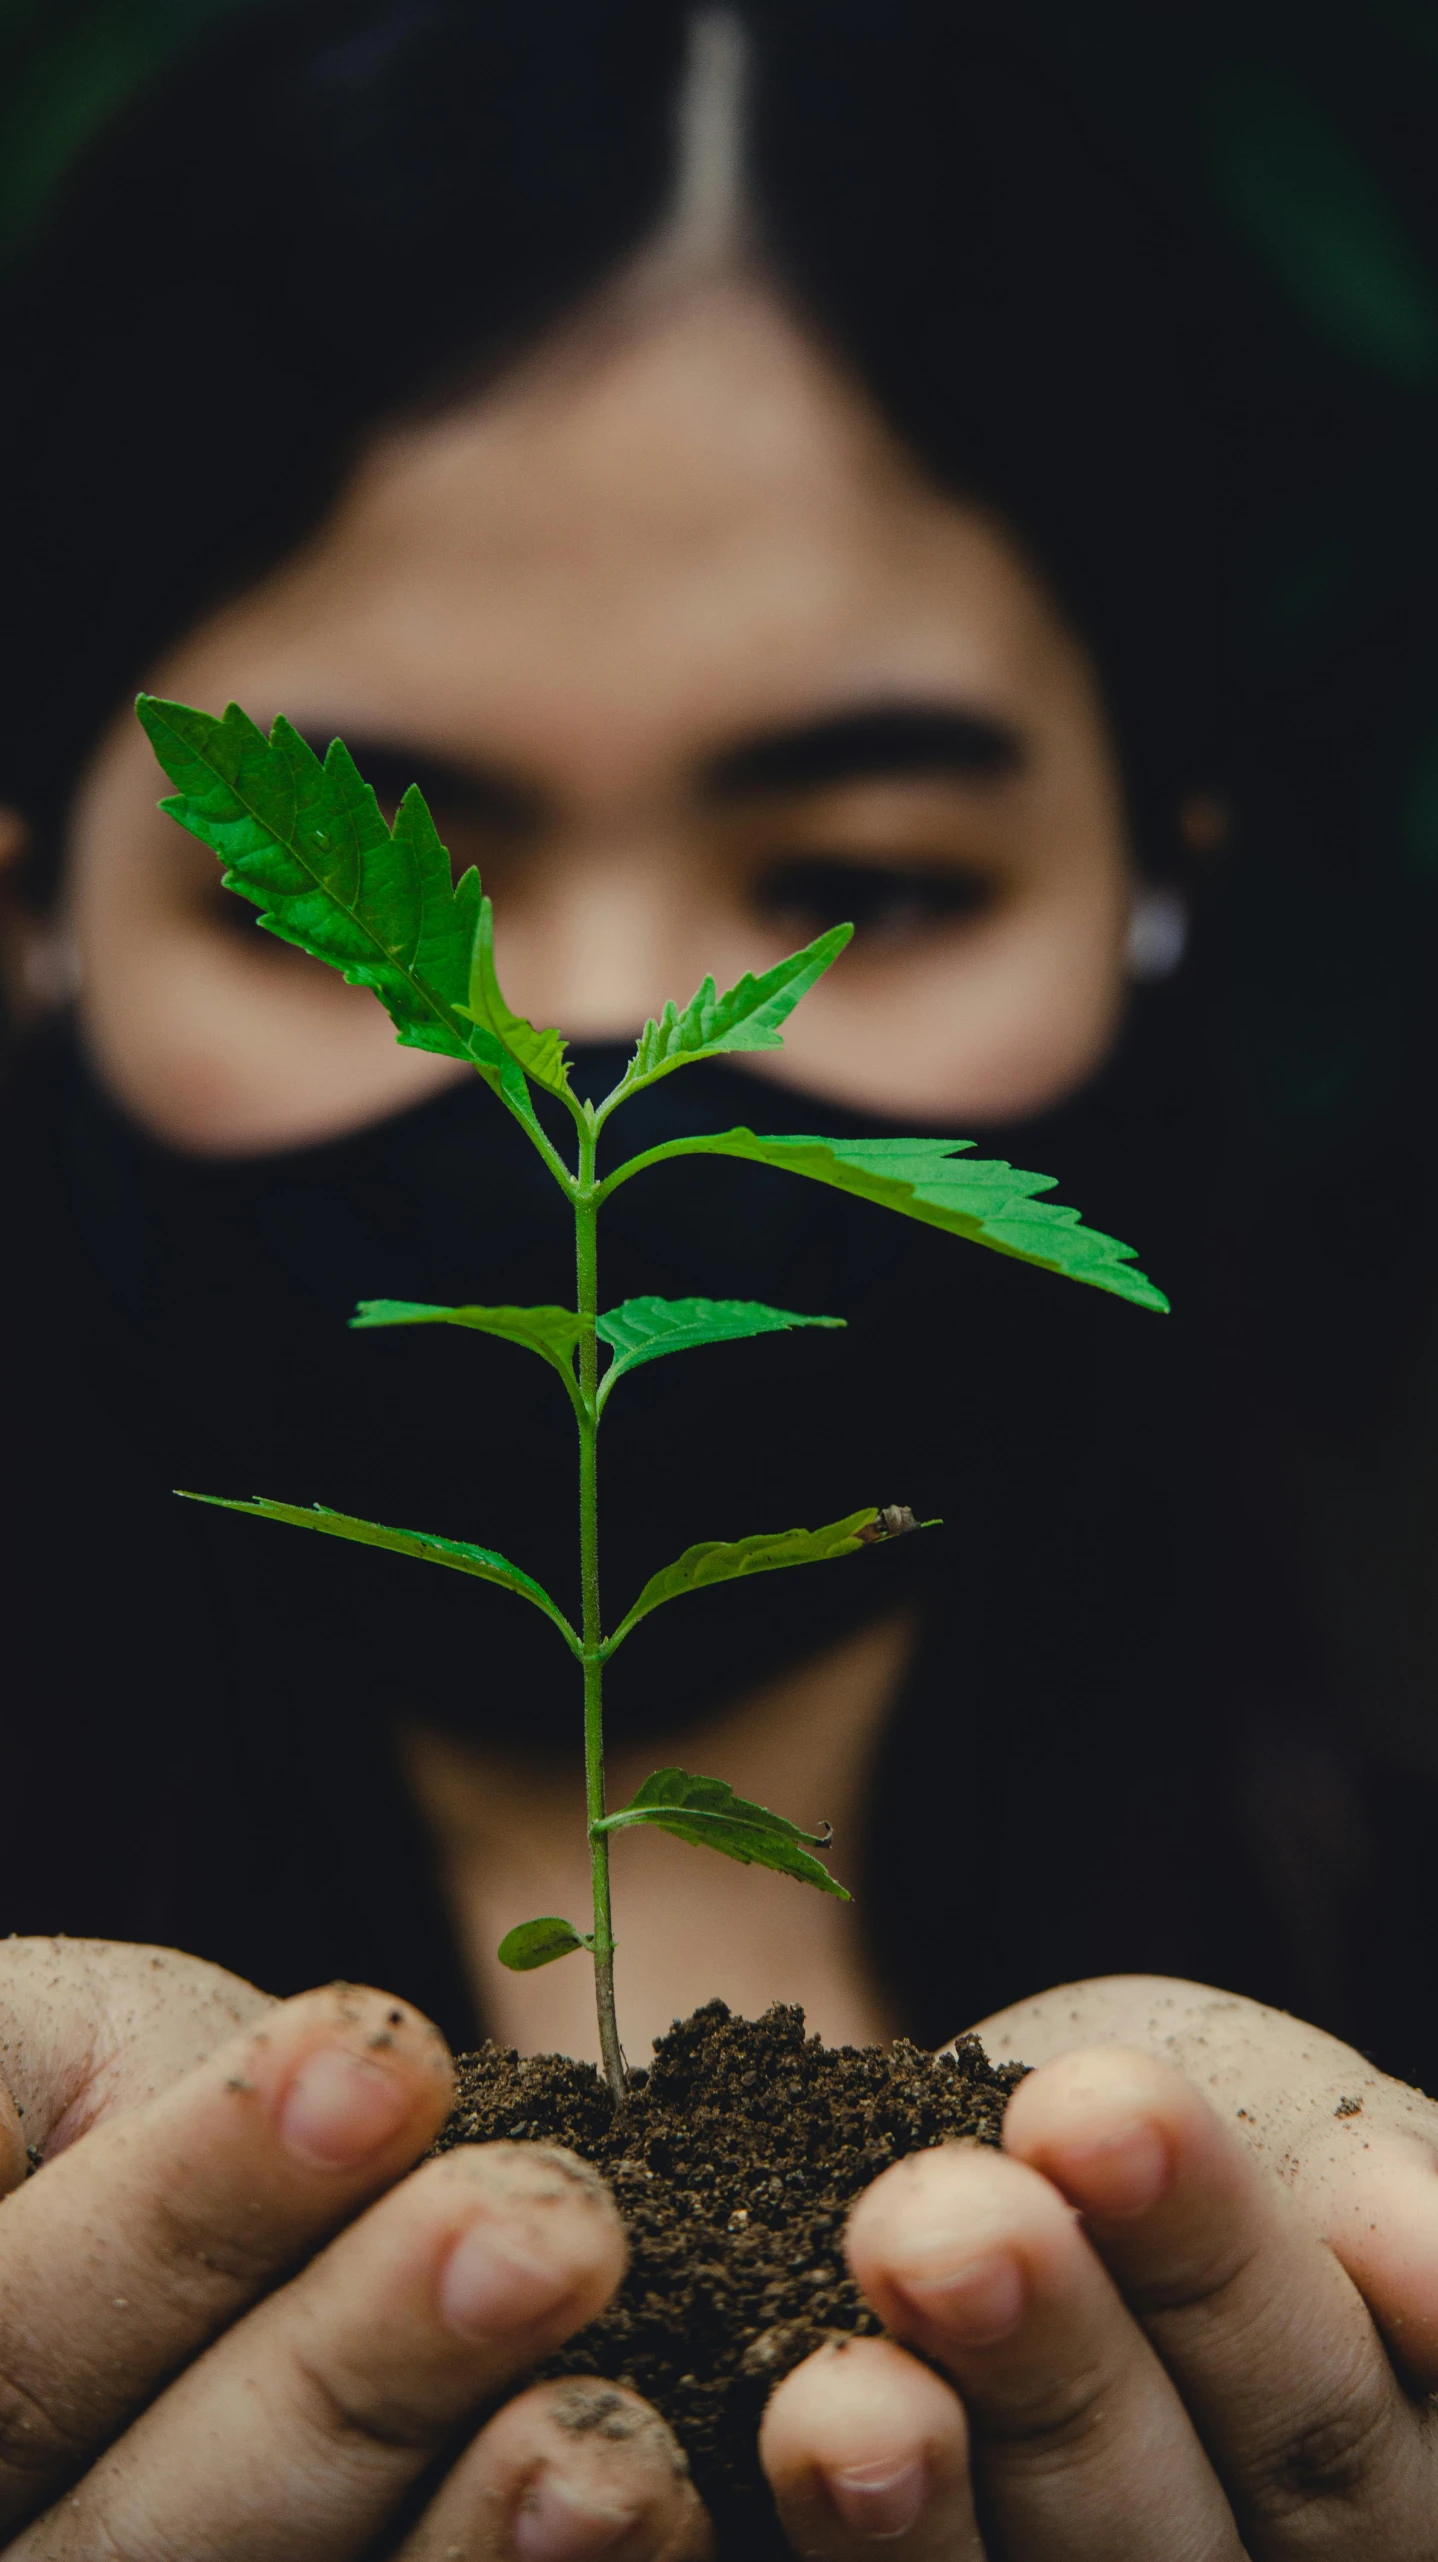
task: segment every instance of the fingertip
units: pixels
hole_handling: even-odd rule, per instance
[[[830,2468],[900,2462],[922,2453],[943,2453],[950,2469],[966,2464],[968,2441],[964,2412],[955,2394],[936,2374],[893,2341],[861,2336],[831,2339],[782,2380],[771,2395],[762,2418],[759,2441],[762,2464],[772,2483],[806,2466]]]
[[[661,2562],[712,2562],[713,2535],[681,2451],[662,2418],[625,2387],[585,2377],[532,2386],[503,2405],[452,2470],[417,2535],[403,2547],[395,2562],[430,2562],[450,2552],[481,2551],[501,2562]],[[479,2543],[467,2540],[477,2520],[483,2521]]]
[[[1066,2248],[1073,2217],[1047,2181],[1021,2162],[974,2144],[950,2143],[905,2157],[870,2184],[851,2213],[845,2244],[850,2270],[863,2293],[891,2330],[936,2354],[961,2342],[975,2348],[1008,2336],[1022,2321],[1031,2268]]]
[[[1003,2133],[1005,2151],[1015,2160],[1038,2172],[1090,2221],[1101,2226],[1124,2224],[1147,2214],[1164,2200],[1197,2147],[1206,2152],[1222,2137],[1218,2119],[1200,2094],[1175,2069],[1137,2050],[1106,2047],[1061,2057],[1027,2075],[1008,2102]]]
[[[453,2101],[453,2066],[445,2043],[431,2022],[405,2002],[371,1988],[337,1984],[287,2001],[210,2061],[215,2088],[239,2108],[253,2107],[269,2118],[282,2149],[297,2166],[322,2173],[363,2171],[380,2162],[406,2166],[433,2141]]]
[[[861,2337],[830,2341],[781,2382],[768,2402],[760,2429],[759,2456],[789,2538],[800,2553],[841,2555],[856,2545],[882,2542],[901,2547],[937,2514],[951,2519],[956,2508],[971,2517],[967,2426],[959,2399],[939,2377],[893,2342]]]
[[[612,2195],[592,2166],[558,2146],[502,2142],[457,2148],[426,2167],[419,2177],[449,2192],[453,2244],[440,2276],[439,2309],[452,2330],[468,2338],[532,2328],[554,2347],[603,2311],[623,2278],[629,2257],[625,2231]]]

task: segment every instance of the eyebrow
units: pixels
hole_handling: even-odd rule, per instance
[[[856,707],[803,723],[758,732],[702,762],[695,775],[701,800],[721,804],[773,795],[794,795],[859,781],[940,774],[972,782],[997,779],[1022,771],[1028,760],[1022,733],[998,716],[963,708],[898,702]],[[498,766],[469,764],[354,730],[345,741],[359,771],[385,805],[396,806],[408,785],[417,784],[430,808],[513,831],[529,831],[544,820],[547,804],[541,791]],[[310,723],[300,733],[322,758],[331,734],[321,723]]]
[[[416,783],[430,808],[511,829],[530,827],[542,813],[540,796],[522,782],[499,769],[471,765],[351,730],[344,739],[360,775],[375,791],[382,805],[397,806],[406,789]],[[301,729],[308,745],[323,759],[332,733],[318,724]]]
[[[777,793],[796,794],[854,781],[926,774],[943,774],[967,780],[988,780],[1017,773],[1027,762],[1023,737],[1015,727],[994,715],[971,710],[919,704],[894,703],[859,707],[803,724],[765,732],[717,755],[701,772],[704,796],[722,802]]]

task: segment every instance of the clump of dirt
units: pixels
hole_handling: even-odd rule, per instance
[[[935,2058],[900,2040],[892,2049],[830,2049],[805,2033],[801,2009],[777,2005],[756,2022],[737,2019],[717,2000],[672,2028],[618,2110],[595,2069],[558,2055],[525,2059],[490,2044],[459,2061],[457,2102],[437,2147],[503,2138],[560,2142],[596,2165],[610,2183],[630,2235],[630,2269],[614,2304],[542,2370],[547,2375],[594,2375],[629,2385],[659,2409],[676,2433],[717,2526],[722,2554],[752,2562],[787,2553],[758,2465],[755,2436],[771,2388],[827,2337],[882,2329],[844,2270],[842,2239],[846,2213],[856,2195],[893,2160],[959,2136],[997,2145],[1005,2105],[1025,2068],[991,2065],[976,2037]]]

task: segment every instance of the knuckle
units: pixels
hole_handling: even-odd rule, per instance
[[[203,2201],[163,2195],[154,2198],[148,2218],[148,2259],[168,2292],[209,2301],[218,2293],[253,2290],[275,2274],[273,2246],[262,2218],[257,2216],[250,2231],[238,2223],[222,2221]]]
[[[362,2460],[367,2455],[432,2454],[448,2442],[453,2432],[453,2415],[442,2415],[419,2397],[409,2398],[373,2379],[328,2370],[316,2359],[297,2353],[294,2362],[291,2408],[311,2439],[330,2457],[340,2449]]]
[[[1123,2288],[1125,2302],[1140,2322],[1162,2321],[1166,2316],[1202,2314],[1216,2321],[1227,2316],[1228,2301],[1242,2292],[1261,2255],[1261,2243],[1255,2237],[1229,2238],[1217,2255],[1206,2251],[1173,2261],[1159,2274],[1125,2273]]]
[[[1289,2521],[1327,2505],[1349,2504],[1389,2468],[1398,2455],[1397,2434],[1401,2407],[1394,2396],[1361,2388],[1351,2389],[1258,2452],[1248,2493],[1255,2512],[1267,2522]]]
[[[1119,2380],[1108,2365],[1070,2366],[1060,2375],[1047,2375],[1027,2390],[1010,2391],[1002,2407],[986,2406],[983,2413],[983,2436],[1031,2465],[1061,2464],[1085,2448],[1095,2439],[1118,2407]]]

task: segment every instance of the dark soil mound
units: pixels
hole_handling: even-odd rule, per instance
[[[777,2005],[755,2023],[736,2019],[716,2000],[674,2027],[618,2112],[596,2070],[556,2055],[525,2060],[491,2045],[459,2061],[457,2103],[439,2145],[504,2138],[558,2141],[602,2168],[630,2233],[631,2267],[614,2305],[543,2370],[621,2380],[655,2405],[674,2428],[719,2528],[723,2554],[753,2562],[785,2551],[756,2461],[755,2433],[769,2390],[830,2334],[880,2330],[843,2268],[842,2239],[846,2211],[857,2194],[894,2159],[959,2136],[997,2144],[1005,2104],[1024,2068],[991,2066],[976,2038],[964,2038],[952,2056],[932,2057],[911,2046],[832,2050],[805,2036],[802,2010]]]

